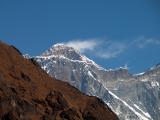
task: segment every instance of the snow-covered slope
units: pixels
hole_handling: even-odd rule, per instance
[[[129,74],[127,68],[121,68],[113,70],[108,70],[103,68],[98,65],[93,61],[89,59],[85,56],[80,54],[81,53],[72,48],[66,46],[62,44],[56,44],[46,51],[40,56],[34,58],[39,62],[43,69],[47,71],[47,73],[54,77],[61,80],[65,80],[86,94],[91,95],[97,96],[107,103],[106,104],[110,106],[113,111],[115,111],[121,120],[153,120],[151,119],[160,120],[160,105],[159,101],[160,96],[160,92],[159,87],[160,81],[159,70],[153,73],[151,72],[158,68],[157,67],[142,74],[137,75],[133,75]]]

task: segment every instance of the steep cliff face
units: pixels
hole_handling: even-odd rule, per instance
[[[144,114],[149,117],[151,118],[149,119],[159,120],[160,118],[160,78],[160,68],[159,66],[155,66],[143,73],[137,74],[138,75],[133,75],[126,79],[118,80],[116,80],[112,79],[111,81],[107,81],[106,87],[109,89],[118,96],[125,101],[130,105],[134,107],[137,111]],[[103,82],[105,82],[104,80]]]
[[[1,42],[0,43],[0,119],[5,120],[41,120],[39,119],[46,120],[118,120],[117,116],[112,112],[108,106],[104,104],[101,100],[95,97],[86,96],[80,92],[75,88],[69,85],[68,83],[57,80],[54,78],[49,77],[47,73],[41,69],[39,65],[32,59],[24,59],[20,52],[13,46],[9,46]]]
[[[109,105],[112,110],[117,113],[118,117],[123,120],[125,119],[136,120],[151,120],[153,119],[158,120],[159,118],[159,91],[159,82],[160,78],[157,70],[154,74],[148,76],[147,79],[148,82],[144,82],[143,74],[139,75],[135,75],[129,74],[127,68],[120,68],[113,70],[108,70],[103,68],[98,65],[93,61],[82,55],[77,51],[70,47],[60,44],[56,44],[46,51],[40,56],[33,58],[39,62],[42,68],[47,71],[47,73],[56,78],[62,80],[66,81],[77,88],[84,93],[91,95],[97,96],[102,99],[105,103]],[[149,85],[156,86],[154,87],[146,87]],[[151,74],[149,71],[144,74]],[[152,80],[153,76],[155,77],[155,80]],[[155,67],[151,69],[155,71]]]

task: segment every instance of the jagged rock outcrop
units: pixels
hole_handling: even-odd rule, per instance
[[[24,59],[20,52],[13,46],[9,46],[1,42],[0,43],[0,119],[3,120],[118,120],[117,116],[113,113],[109,107],[103,103],[100,99],[83,94],[75,88],[69,85],[68,83],[49,77],[47,73],[43,70],[40,67],[33,59],[29,60],[30,59]]]

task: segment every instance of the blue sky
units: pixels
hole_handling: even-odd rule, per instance
[[[38,55],[51,46],[56,43],[64,43],[72,46],[79,45],[78,49],[84,54],[95,61],[102,66],[106,68],[114,68],[127,65],[131,73],[136,73],[141,72],[145,70],[155,64],[160,63],[160,4],[159,0],[131,0],[133,1],[125,0],[82,0],[78,1],[74,0],[27,0],[24,1],[20,0],[0,0],[0,39],[10,44],[14,45],[18,48],[24,53],[28,53],[31,55]]]

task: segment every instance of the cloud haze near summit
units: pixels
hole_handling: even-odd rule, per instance
[[[89,39],[85,40],[77,39],[78,40],[74,40],[68,41],[69,42],[65,43],[66,45],[74,48],[82,53],[87,51],[88,50],[92,51],[93,50],[97,47],[98,47],[100,43],[99,43],[97,39]]]
[[[143,36],[141,36],[134,39],[130,41],[132,42],[118,41],[114,40],[100,39],[95,38],[93,39],[77,39],[71,40],[67,42],[63,43],[66,45],[70,47],[72,47],[79,51],[83,54],[87,53],[95,55],[97,57],[105,59],[110,59],[115,58],[124,53],[128,50],[133,49],[144,49],[146,47],[150,47],[150,45],[155,46],[160,46],[160,40],[152,38],[147,38]]]

